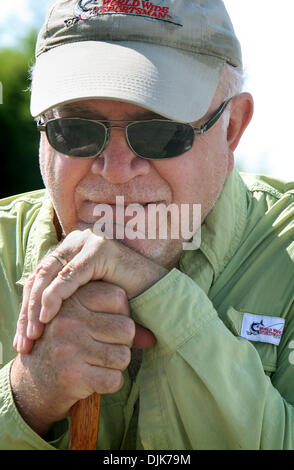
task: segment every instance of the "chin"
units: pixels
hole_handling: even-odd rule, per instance
[[[137,239],[133,240],[127,239],[122,239],[124,240],[119,240],[121,243],[137,252],[166,269],[171,269],[177,265],[182,252],[182,242],[179,240],[143,240]]]
[[[109,232],[109,227],[103,229],[95,230],[95,225],[92,223],[88,223],[81,221],[77,221],[71,231],[75,230],[79,230],[83,231],[90,228],[97,236],[102,236],[118,242],[135,251],[166,269],[171,269],[176,266],[182,252],[182,240],[176,239],[148,239],[142,234],[142,238],[129,238],[125,232],[123,237],[119,235],[118,228],[114,225],[111,232]]]

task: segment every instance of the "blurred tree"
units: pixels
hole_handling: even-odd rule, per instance
[[[5,48],[0,50],[0,80],[2,84],[3,92],[3,104],[0,105],[0,122],[1,142],[2,164],[2,183],[0,187],[0,198],[36,189],[43,188],[43,183],[40,174],[38,160],[38,149],[39,135],[29,109],[30,101],[30,95],[29,91],[30,83],[29,69],[33,65],[34,59],[34,49],[36,38],[36,31],[30,31],[27,35],[18,42],[17,47],[11,48]]]

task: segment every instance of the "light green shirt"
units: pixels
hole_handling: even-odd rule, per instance
[[[143,361],[134,381],[125,370],[123,387],[118,393],[102,396],[100,424],[98,441],[100,449],[144,449],[148,450],[197,449],[294,449],[294,293],[294,183],[285,183],[267,178],[243,174],[242,178],[235,170],[227,181],[218,201],[202,227],[202,240],[200,250],[183,252],[179,269],[174,269],[144,293],[130,301],[132,316],[139,323],[153,331],[157,339],[155,347],[143,353]],[[0,449],[67,449],[69,434],[67,421],[55,424],[46,442],[23,421],[14,404],[9,381],[9,369],[15,354],[12,344],[19,312],[23,283],[40,259],[58,242],[52,221],[53,211],[48,195],[42,190],[2,200],[0,210],[0,240],[1,252],[0,281],[1,297],[0,338],[2,349],[2,368],[0,372]],[[284,318],[285,325],[279,346],[269,343],[251,341],[240,336],[245,313]]]

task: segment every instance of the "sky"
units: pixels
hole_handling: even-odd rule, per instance
[[[228,0],[224,0],[234,26],[237,35],[241,43],[246,80],[244,90],[249,92],[253,95],[255,106],[254,116],[235,153],[235,159],[244,171],[253,172],[258,172],[278,178],[294,181],[294,151],[292,142],[293,124],[294,94],[292,87],[293,80],[292,76],[293,72],[292,64],[293,56],[293,22],[294,4],[293,0]],[[37,0],[15,0],[2,2],[1,7],[0,30],[0,47],[14,43],[18,35],[33,24],[39,24],[48,6],[52,4],[54,0],[42,0],[42,4]],[[38,1],[38,14],[34,7]]]

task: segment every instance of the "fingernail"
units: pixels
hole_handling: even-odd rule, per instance
[[[46,323],[47,321],[48,316],[48,312],[42,305],[39,317],[39,321],[43,323]]]
[[[17,344],[17,351],[21,353],[24,349],[24,338],[21,337],[21,335],[18,339]]]
[[[29,320],[26,333],[28,338],[34,339],[34,337],[36,333],[36,328],[34,324],[30,321]]]
[[[13,346],[16,350],[17,346],[18,338],[18,333],[16,333],[13,340]]]

